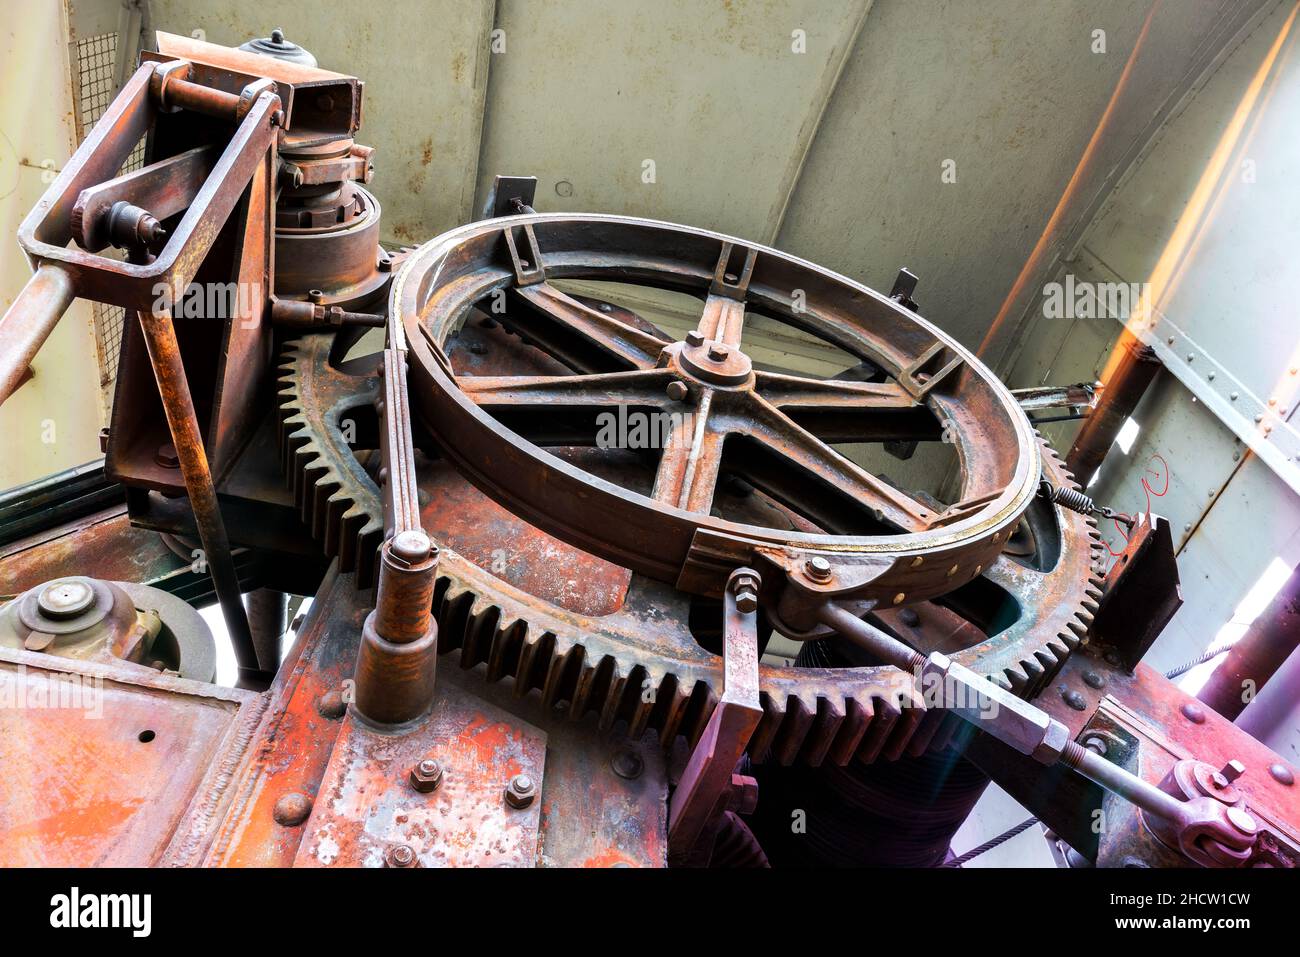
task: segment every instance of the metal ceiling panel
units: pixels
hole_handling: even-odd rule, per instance
[[[539,209],[607,212],[684,222],[760,241],[770,241],[844,59],[871,3],[867,0],[849,2],[738,0],[713,5],[684,0],[637,4],[584,0],[562,4],[523,0],[500,0],[496,24],[506,48],[492,57],[480,178],[480,199],[496,173],[537,175]],[[653,161],[654,182],[645,182],[646,161]],[[795,52],[803,30],[807,52]]]
[[[779,246],[879,288],[888,288],[899,265],[921,276],[917,296],[924,314],[973,348],[979,345],[1066,190],[1136,46],[1150,5],[1123,0],[1057,2],[1043,7],[1018,0],[990,0],[976,4],[934,0],[876,0],[824,119],[779,235]],[[1188,0],[1159,7],[1106,128],[1067,205],[1067,215],[1082,216],[1119,165],[1147,135],[1153,118],[1206,54],[1204,48],[1229,10],[1218,0]],[[955,162],[955,182],[943,183],[944,160]],[[1105,30],[1105,53],[1093,52],[1096,30]],[[1041,270],[1050,268],[1059,244],[1042,257]],[[1061,243],[1069,236],[1069,223],[1061,223]]]

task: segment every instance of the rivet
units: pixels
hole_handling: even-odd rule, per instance
[[[346,710],[346,703],[341,692],[337,689],[333,689],[319,696],[316,702],[316,707],[319,714],[326,719],[335,720],[342,717]]]
[[[1203,710],[1199,705],[1189,702],[1183,705],[1180,710],[1184,717],[1196,724],[1202,724],[1207,719]]]
[[[893,599],[893,605],[899,605],[904,601],[905,597],[905,593],[901,592],[895,595]]]
[[[302,792],[289,792],[279,798],[273,808],[273,818],[279,824],[287,827],[301,825],[311,813],[313,805],[312,799]]]
[[[1062,697],[1066,704],[1073,709],[1079,711],[1084,711],[1087,707],[1086,699],[1076,690],[1069,689],[1063,687],[1061,691]]]
[[[644,760],[638,751],[630,747],[620,747],[611,758],[611,767],[619,777],[630,780],[638,778],[644,772]]]
[[[1291,770],[1286,765],[1279,763],[1274,763],[1269,768],[1270,775],[1278,782],[1286,786],[1292,786],[1294,783],[1294,776]]]
[[[824,557],[816,556],[809,559],[805,562],[804,570],[808,577],[819,582],[825,582],[830,580],[832,576],[831,564]]]

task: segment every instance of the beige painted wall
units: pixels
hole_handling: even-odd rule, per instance
[[[6,96],[0,98],[0,274],[0,308],[8,308],[32,273],[14,237],[19,224],[72,153],[76,138],[64,4],[50,0],[6,0],[4,30],[0,32],[0,60]],[[78,299],[64,317],[33,362],[33,376],[0,409],[0,490],[100,457],[98,435],[103,419],[99,374],[90,305]]]

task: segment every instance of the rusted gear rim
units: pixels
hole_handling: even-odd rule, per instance
[[[596,712],[605,728],[625,719],[635,735],[654,727],[666,744],[679,733],[695,741],[716,704],[722,683],[720,662],[686,635],[668,648],[652,634],[653,621],[637,613],[640,606],[668,607],[685,597],[670,587],[638,576],[622,610],[607,617],[589,617],[542,603],[444,546],[435,603],[443,653],[457,652],[462,668],[486,663],[488,680],[512,679],[519,697],[537,688],[548,708],[566,702],[572,718]],[[329,366],[330,334],[319,334],[286,344],[280,363],[281,449],[287,477],[303,518],[326,551],[366,585],[382,535],[382,514],[378,489],[344,441],[339,421],[377,398],[377,378],[348,375]],[[869,761],[945,744],[959,722],[950,716],[911,708],[901,715],[891,702],[863,691],[881,687],[891,668],[781,668],[761,665],[762,716],[751,754],[781,763]],[[1022,606],[1021,620],[988,641],[951,656],[1025,698],[1036,695],[1086,634],[1101,593],[1089,565],[1102,547],[1094,520],[1053,506],[1061,537],[1059,561],[1046,575],[1001,558],[983,574],[1015,596]],[[1056,454],[1042,442],[1044,474],[1059,486],[1077,487]]]
[[[753,563],[756,549],[775,546],[798,558],[819,553],[838,565],[870,564],[870,574],[838,574],[827,593],[879,600],[903,592],[909,602],[942,595],[989,568],[1036,493],[1041,465],[1031,424],[1008,391],[978,359],[932,324],[866,286],[785,253],[722,234],[654,220],[579,214],[537,214],[473,223],[445,233],[415,250],[394,281],[389,307],[412,358],[412,404],[462,474],[501,504],[557,537],[615,563],[693,591],[717,594],[731,568]],[[944,513],[943,524],[924,531],[884,536],[809,534],[744,525],[659,502],[583,472],[509,430],[464,393],[442,349],[447,337],[461,325],[475,303],[522,280],[513,259],[527,235],[535,235],[546,277],[629,281],[697,292],[709,289],[730,249],[754,252],[745,297],[759,310],[820,333],[853,354],[875,362],[944,421],[979,422],[955,435],[965,474],[976,487]],[[925,386],[914,381],[927,356],[942,356],[947,379]],[[789,296],[797,287],[808,294],[797,310]]]

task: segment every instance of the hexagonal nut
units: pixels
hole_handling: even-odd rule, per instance
[[[512,808],[521,809],[528,807],[533,801],[536,796],[536,786],[531,776],[524,774],[519,774],[511,779],[505,791],[505,800]]]
[[[1068,727],[1059,721],[1050,720],[1044,730],[1043,737],[1030,756],[1043,764],[1052,764],[1058,759],[1071,739]]]
[[[396,868],[410,868],[418,866],[418,857],[413,848],[404,844],[390,846],[385,853],[384,860],[385,867]]]
[[[440,785],[443,777],[443,769],[438,761],[431,759],[424,759],[411,768],[409,775],[410,784],[417,792],[428,793],[435,791]]]

